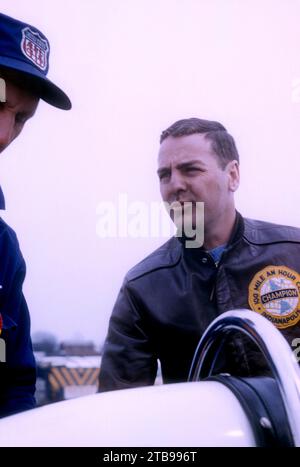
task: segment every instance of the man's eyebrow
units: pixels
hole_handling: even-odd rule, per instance
[[[199,164],[200,165],[205,166],[205,163],[198,159],[194,159],[196,160],[191,160],[180,163],[177,166],[177,168],[183,168],[187,167],[191,165]]]
[[[178,169],[184,169],[190,167],[188,166],[196,165],[200,165],[204,168],[206,165],[205,163],[198,159],[195,159],[191,160],[179,163],[176,167]],[[159,175],[170,171],[170,169],[167,165],[166,167],[161,167],[157,170],[157,174]]]

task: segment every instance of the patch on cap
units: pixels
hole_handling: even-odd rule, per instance
[[[44,71],[48,68],[48,64],[49,46],[47,41],[36,31],[32,31],[29,27],[22,28],[22,34],[21,49],[23,54],[36,66],[40,69]]]

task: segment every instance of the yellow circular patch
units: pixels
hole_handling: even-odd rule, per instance
[[[249,285],[249,292],[248,299],[251,309],[261,314],[271,321],[276,327],[281,329],[293,326],[300,320],[300,275],[295,271],[284,266],[276,266],[270,265],[255,274]]]

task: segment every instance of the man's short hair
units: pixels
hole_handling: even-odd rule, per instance
[[[227,131],[225,127],[221,123],[197,118],[190,118],[188,119],[184,119],[177,121],[162,132],[160,139],[160,143],[170,136],[175,137],[185,136],[195,134],[197,133],[204,134],[207,139],[211,142],[211,148],[218,157],[218,161],[221,167],[225,168],[228,163],[233,160],[237,160],[239,163],[239,156],[234,139]]]

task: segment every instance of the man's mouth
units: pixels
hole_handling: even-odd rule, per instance
[[[175,204],[175,205],[177,204],[183,206],[188,203],[189,204],[195,205],[197,201],[191,200],[186,199],[186,200],[181,199],[179,200],[174,200],[168,204],[171,204],[169,205]]]

